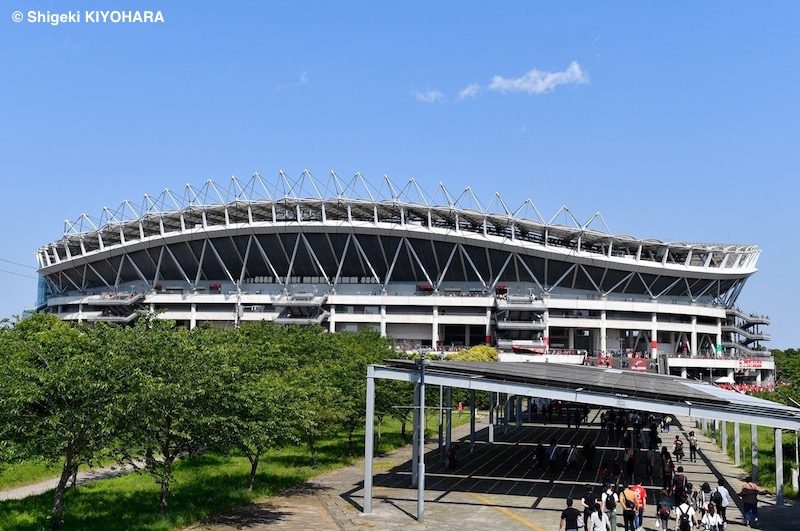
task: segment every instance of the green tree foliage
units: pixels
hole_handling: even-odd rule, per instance
[[[118,398],[122,395],[125,378],[119,367],[118,330],[105,326],[91,328],[70,325],[51,315],[38,314],[2,331],[0,351],[0,440],[29,456],[40,456],[54,462],[63,462],[62,472],[55,489],[51,525],[52,529],[60,529],[63,515],[65,490],[69,479],[81,463],[91,463],[100,457],[114,435],[113,428]]]
[[[499,356],[496,348],[486,345],[477,345],[470,348],[451,354],[447,356],[447,361],[489,362],[495,362],[499,361]]]

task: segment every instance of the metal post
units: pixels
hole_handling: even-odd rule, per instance
[[[516,427],[519,428],[522,426],[522,397],[517,395],[516,400]]]
[[[366,390],[366,409],[365,432],[365,453],[364,476],[364,496],[363,511],[366,515],[372,512],[372,488],[373,478],[372,474],[373,456],[374,430],[374,413],[375,395],[374,368],[369,365],[368,370]]]
[[[720,431],[721,443],[723,455],[727,456],[728,437],[727,434],[727,421],[721,421]]]
[[[751,474],[753,482],[758,482],[758,426],[751,423],[751,462],[752,470]]]
[[[417,487],[418,474],[419,446],[415,443],[418,439],[419,427],[419,417],[420,413],[419,406],[419,382],[414,385],[413,405],[412,452],[411,488]]]
[[[532,422],[532,397],[527,397],[527,418],[529,423]]]
[[[439,385],[439,412],[438,435],[438,448],[441,462],[444,464],[446,458],[443,446],[443,386]]]
[[[446,393],[446,400],[447,408],[445,412],[446,424],[446,436],[445,440],[446,446],[446,455],[445,464],[448,468],[450,466],[449,457],[449,453],[452,442],[452,388],[448,387]]]
[[[488,392],[489,402],[489,413],[488,436],[488,442],[493,444],[494,440],[494,425],[495,403],[495,392]]]
[[[741,465],[741,454],[740,431],[740,425],[737,421],[734,424],[734,465],[738,467]]]
[[[470,392],[470,452],[474,451],[475,442],[476,420],[476,398],[475,391],[473,388]]]
[[[782,429],[778,428],[774,430],[775,459],[776,495],[776,506],[783,506],[784,502],[783,485],[784,487],[783,468],[783,459],[782,436]]]
[[[510,398],[507,394],[504,401],[503,414],[503,433],[506,433],[508,428],[508,423],[510,412]]]
[[[419,363],[420,369],[419,392],[419,407],[420,411],[419,420],[419,446],[417,500],[417,521],[422,522],[424,518],[425,469],[425,451],[424,447],[425,441],[425,417],[424,413],[425,409],[425,385],[424,381],[425,375],[425,358],[423,353]]]

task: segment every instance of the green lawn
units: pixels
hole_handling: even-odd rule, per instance
[[[246,487],[250,463],[243,457],[212,454],[180,460],[175,467],[175,479],[170,500],[170,514],[164,518],[158,516],[158,485],[147,475],[133,473],[80,486],[68,492],[66,499],[64,528],[72,530],[121,530],[134,529],[163,530],[184,527],[212,515],[282,491],[328,470],[349,464],[354,459],[348,456],[346,436],[340,436],[320,442],[316,467],[312,466],[311,456],[305,446],[296,446],[272,452],[261,462],[254,492],[249,494]],[[0,529],[37,530],[46,527],[53,500],[52,492],[21,500],[0,502]],[[386,419],[383,424],[381,441],[377,446],[377,452],[384,452],[403,443],[400,436],[400,425],[395,419]],[[356,435],[355,458],[363,456],[363,430]],[[436,415],[428,418],[426,433],[432,435],[437,431]],[[460,425],[469,422],[469,414],[462,414],[460,418],[453,414],[453,424]]]
[[[4,490],[33,483],[60,475],[62,466],[59,464],[53,464],[41,459],[32,459],[10,464],[0,463],[0,490]]]
[[[759,467],[758,474],[758,483],[764,488],[774,493],[775,485],[774,428],[758,426],[758,463]],[[791,487],[791,469],[796,466],[795,461],[794,443],[795,439],[794,432],[783,430],[783,444],[792,446],[792,452],[785,451],[783,456],[784,460],[784,493],[788,496],[796,496]],[[740,423],[740,436],[741,468],[747,472],[752,474],[751,459],[751,430],[750,425]],[[727,422],[727,453],[732,459],[735,454],[734,427],[733,422]],[[717,446],[721,448],[721,436],[718,432],[716,439]],[[709,430],[706,434],[710,438],[711,434]]]

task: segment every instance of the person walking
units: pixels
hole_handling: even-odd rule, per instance
[[[714,502],[709,502],[706,513],[701,517],[701,524],[706,531],[723,531],[725,525],[721,515],[718,513]]]
[[[758,527],[759,523],[759,516],[757,504],[757,494],[766,494],[766,491],[760,488],[757,484],[752,481],[752,476],[747,475],[739,495],[742,500],[743,506],[743,516],[745,525],[752,527]]]
[[[696,462],[697,452],[697,438],[694,432],[690,431],[688,439],[689,443],[690,457],[690,462]]]
[[[561,512],[560,528],[559,526],[560,531],[579,531],[579,523],[578,521],[581,516],[581,512],[577,509],[573,507],[573,498],[567,498],[566,503],[567,507]]]
[[[612,529],[616,531],[617,525],[617,505],[619,502],[619,495],[614,491],[614,487],[607,482],[604,487],[604,491],[601,497],[601,503],[605,513],[609,520]]]
[[[727,523],[727,519],[726,514],[727,508],[731,502],[730,494],[728,490],[724,485],[724,480],[720,478],[717,486],[711,496],[711,501],[715,504],[716,508],[724,523]]]
[[[676,531],[691,531],[693,527],[697,525],[697,521],[694,509],[685,499],[675,508],[677,522],[676,527]]]
[[[596,503],[593,511],[590,515],[590,519],[587,523],[587,531],[612,531],[612,528],[609,519],[603,511],[600,503]]]
[[[644,523],[644,512],[647,500],[647,493],[646,489],[642,485],[640,481],[630,487],[630,489],[637,493],[637,510],[634,521],[635,528],[638,530],[643,529]]]
[[[672,480],[672,492],[675,505],[677,506],[684,502],[688,498],[689,492],[687,489],[687,479],[683,472],[684,472],[683,466],[678,466],[677,471]]]
[[[669,531],[669,526],[673,505],[673,500],[667,488],[661,488],[656,506],[656,515],[662,531]]]
[[[585,486],[585,490],[581,499],[581,503],[583,507],[583,518],[587,529],[591,529],[589,525],[589,520],[597,502],[597,498],[594,492],[592,485],[587,483]]]
[[[637,503],[637,497],[636,492],[631,489],[630,485],[626,484],[626,487],[620,496],[619,501],[622,510],[624,527],[625,531],[636,531],[634,524],[634,519],[638,510]]]
[[[673,454],[677,463],[681,463],[684,456],[683,444],[684,444],[679,435],[676,435],[675,439],[673,443]]]

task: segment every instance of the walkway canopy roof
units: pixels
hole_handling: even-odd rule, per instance
[[[759,425],[800,431],[800,409],[719,388],[707,383],[670,376],[606,368],[548,363],[497,362],[493,363],[432,361],[425,366],[425,383],[450,387],[505,393],[514,395],[547,398],[587,404],[594,406],[622,408]],[[415,383],[419,380],[419,368],[417,362],[409,360],[387,360],[384,365],[370,366],[368,375],[376,378],[399,380]]]

